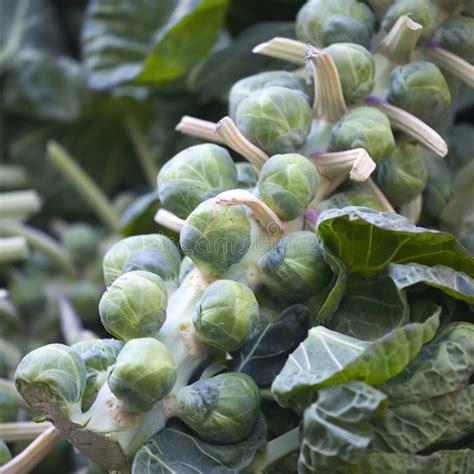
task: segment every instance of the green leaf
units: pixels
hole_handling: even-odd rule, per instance
[[[407,219],[395,213],[379,212],[369,208],[351,206],[341,209],[335,209],[324,211],[320,216],[318,222],[318,233],[324,245],[338,257],[351,271],[363,274],[368,276],[381,270],[390,263],[418,263],[426,265],[443,265],[448,266],[455,270],[464,272],[470,276],[474,276],[474,260],[454,236],[450,234],[416,226]]]
[[[368,421],[380,409],[384,409],[385,395],[381,392],[361,382],[350,382],[343,385],[322,389],[319,393],[318,400],[305,410],[302,428],[302,441],[297,471],[301,474],[311,474],[317,472],[336,472],[331,469],[341,464],[344,466],[360,453],[365,451],[371,442],[373,433]]]
[[[286,63],[280,60],[252,53],[253,47],[274,37],[294,38],[294,24],[290,22],[263,22],[253,25],[245,30],[230,44],[211,53],[193,67],[190,72],[187,83],[190,90],[200,94],[206,99],[225,99],[232,85],[240,79],[264,71],[283,68]]]
[[[241,348],[232,355],[234,359],[230,367],[230,371],[246,373],[251,376],[259,386],[264,387],[269,386],[285,364],[287,357],[307,335],[309,316],[308,309],[302,305],[293,305],[282,312],[274,319],[269,319],[266,312],[261,312],[255,321],[252,330]]]
[[[55,56],[35,50],[26,50],[15,59],[6,78],[3,92],[5,105],[8,111],[30,118],[41,120],[51,120],[65,122],[71,122],[79,118],[91,96],[86,87],[83,71],[79,63],[67,57]]]
[[[189,67],[206,54],[216,39],[225,17],[228,0],[179,0],[152,1],[142,0],[138,2],[130,0],[93,0],[89,6],[83,27],[82,38],[83,53],[88,74],[89,86],[95,89],[106,89],[122,83],[131,82],[151,84],[156,86],[163,85],[180,77]]]
[[[311,329],[307,338],[289,357],[284,367],[272,385],[272,392],[279,403],[300,412],[314,400],[315,392],[321,387],[344,383],[354,380],[358,380],[375,385],[381,384],[400,373],[421,349],[423,345],[434,337],[439,324],[439,312],[423,323],[412,323],[391,331],[381,338],[373,342],[364,341],[340,334],[320,326]]]
[[[399,290],[389,275],[383,274],[370,279],[366,279],[355,275],[351,275],[343,298],[329,326],[331,330],[353,337],[365,340],[375,340],[393,329],[409,322],[410,310],[404,292]]]
[[[127,208],[121,217],[118,225],[122,234],[127,236],[140,234],[153,233],[156,229],[156,225],[152,220],[160,205],[159,202],[158,191],[152,191],[141,196],[134,200]]]
[[[254,457],[257,450],[262,448],[266,442],[266,427],[264,418],[260,415],[253,430],[247,439],[234,445],[214,445],[200,440],[187,430],[176,426],[170,426],[156,435],[137,452],[133,461],[132,474],[194,474],[198,473],[207,474],[236,474],[250,464]]]
[[[389,267],[390,276],[400,290],[420,283],[437,288],[454,298],[462,300],[470,304],[474,304],[474,279],[463,273],[442,265],[429,266],[414,263],[404,265],[392,264]]]

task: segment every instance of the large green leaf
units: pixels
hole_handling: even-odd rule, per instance
[[[313,401],[317,389],[326,386],[345,383],[354,380],[358,380],[375,385],[381,384],[400,373],[418,353],[423,345],[433,338],[439,325],[439,312],[423,323],[412,323],[393,330],[374,342],[364,341],[340,334],[320,326],[311,329],[307,338],[289,357],[284,367],[272,385],[272,392],[279,403],[300,412]]]
[[[319,216],[318,225],[318,233],[324,245],[338,257],[352,271],[367,275],[376,273],[391,263],[418,263],[426,265],[444,265],[474,277],[474,259],[456,239],[453,235],[446,233],[415,226],[411,221],[395,213],[379,212],[369,208],[351,206],[341,209],[333,209],[325,211]]]
[[[399,289],[406,288],[421,283],[437,288],[454,298],[459,299],[471,304],[474,303],[474,279],[463,273],[442,265],[436,265],[432,267],[414,263],[404,265],[394,264],[389,265],[389,274]]]
[[[83,27],[82,36],[83,55],[88,73],[88,82],[91,87],[97,89],[106,89],[122,83],[134,81],[140,83],[163,85],[178,78],[193,64],[204,56],[215,41],[224,20],[228,0],[138,0],[93,0],[89,5]]]
[[[293,351],[306,336],[309,319],[309,311],[304,305],[293,305],[285,310],[273,319],[268,317],[266,312],[262,312],[255,321],[251,332],[242,347],[232,355],[234,359],[230,367],[230,371],[246,373],[251,376],[259,386],[265,387],[270,385],[284,365],[289,353]]]
[[[383,405],[385,401],[385,395],[381,392],[362,382],[350,382],[343,385],[322,389],[319,393],[318,400],[305,410],[302,428],[302,440],[298,465],[298,473],[303,474],[311,474],[317,472],[334,472],[332,468],[353,460],[355,456],[365,451],[371,442],[373,433],[368,421]]]
[[[389,275],[383,274],[371,279],[366,279],[355,275],[351,275],[343,298],[329,326],[334,331],[363,340],[375,340],[393,329],[409,322],[410,311],[404,292],[399,290]]]
[[[294,37],[294,24],[290,22],[270,22],[255,24],[245,30],[230,44],[211,53],[193,67],[187,81],[189,89],[201,95],[206,99],[218,99],[225,100],[232,85],[240,79],[254,74],[272,69],[281,69],[287,64],[280,60],[252,53],[253,47],[274,37]]]
[[[216,445],[205,442],[197,438],[186,429],[173,426],[165,429],[156,435],[137,452],[133,461],[132,474],[195,474],[199,473],[206,474],[236,474],[250,464],[254,457],[256,452],[266,444],[266,427],[264,418],[260,415],[253,430],[247,439],[234,445]]]
[[[41,120],[50,120],[71,122],[79,118],[91,97],[86,87],[83,71],[80,64],[73,60],[66,57],[59,57],[35,50],[26,50],[13,61],[6,78],[3,92],[5,105],[8,111],[30,118]]]

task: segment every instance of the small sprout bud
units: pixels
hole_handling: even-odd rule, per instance
[[[108,377],[108,383],[111,391],[125,406],[129,412],[146,412],[158,401],[167,395],[171,390],[176,380],[176,369],[170,353],[164,344],[153,338],[141,338],[128,341],[119,354],[115,364]]]
[[[180,152],[172,158],[162,167],[158,176],[158,188],[160,200],[164,208],[185,219],[198,204],[226,190],[232,189],[237,186],[237,170],[228,151],[219,145],[207,143],[190,147]]]
[[[299,231],[286,236],[277,243],[276,247],[262,258],[260,264],[270,283],[289,300],[299,301],[310,297],[320,292],[331,282],[332,272],[324,260],[316,233],[305,231]]]
[[[224,206],[215,203],[213,198],[200,204],[190,215],[187,219],[180,235],[180,244],[183,251],[203,272],[211,274],[220,274],[226,271],[232,265],[239,262],[247,252],[250,246],[250,223],[244,208],[240,206]]]
[[[247,336],[253,321],[258,315],[258,303],[252,291],[243,284],[229,280],[218,280],[209,286],[196,306],[196,312],[194,318],[194,325],[200,340],[222,351],[229,352],[235,350],[243,343]]]
[[[208,379],[200,380],[189,386],[183,388],[178,392],[177,399],[178,406],[177,410],[178,416],[204,440],[216,444],[231,444],[244,440],[249,434],[255,423],[260,405],[260,392],[252,378],[242,373],[224,373]]]
[[[353,0],[310,0],[299,11],[296,22],[296,35],[299,40],[313,45],[317,47],[323,47],[335,43],[347,42],[360,44],[368,48],[374,26],[375,18],[372,12],[368,6],[360,2]]]
[[[359,107],[351,110],[337,123],[332,127],[329,147],[329,151],[341,151],[359,148],[365,149],[371,158],[377,163],[389,157],[395,149],[395,143],[389,120],[384,113],[372,108],[366,107]]]
[[[267,87],[254,92],[241,102],[237,109],[236,116],[236,124],[241,133],[251,142],[270,156],[279,153],[288,153],[296,151],[304,144],[310,131],[312,114],[308,97],[301,92],[283,87]]]
[[[50,403],[58,404],[61,409],[67,409],[69,405],[80,403],[86,385],[86,369],[84,361],[72,348],[62,344],[50,344],[32,351],[23,358],[15,373],[15,383],[19,392],[31,407],[44,413]]]
[[[275,155],[266,162],[261,171],[258,183],[258,189],[259,195],[263,202],[269,206],[276,214],[281,219],[285,221],[291,221],[302,215],[309,204],[315,197],[320,184],[320,178],[315,166],[306,158],[298,154],[292,153],[288,154]]]
[[[177,281],[181,257],[179,251],[171,240],[164,235],[156,234],[150,234],[148,235],[139,235],[126,238],[113,245],[106,254],[103,260],[103,270],[105,283],[108,287],[121,275],[128,271],[138,269],[144,269],[158,275],[166,282]],[[154,261],[155,265],[150,265],[150,260]]]
[[[123,274],[113,282],[103,295],[99,305],[99,311],[102,324],[110,334],[124,341],[139,337],[156,337],[166,318],[167,300],[167,291],[164,282],[158,275],[145,271],[132,271]]]

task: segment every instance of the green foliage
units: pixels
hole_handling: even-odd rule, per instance
[[[470,63],[474,63],[474,55],[473,51],[474,45],[474,19],[468,16],[453,15],[448,17],[438,30],[435,33],[434,40],[444,48],[456,54]]]

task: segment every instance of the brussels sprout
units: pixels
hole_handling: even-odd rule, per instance
[[[392,72],[390,76],[390,85],[388,91],[387,98],[389,102],[401,108],[418,117],[425,122],[431,125],[436,125],[445,121],[449,112],[451,104],[451,96],[449,88],[445,78],[437,66],[429,62],[423,61],[419,61],[396,67]]]
[[[228,207],[216,204],[212,199],[200,204],[189,216],[180,234],[180,245],[183,251],[201,270],[211,274],[222,274],[234,264],[239,262],[249,249],[251,241],[250,224],[247,214],[242,206],[232,206]]]
[[[86,368],[83,359],[71,348],[62,344],[49,344],[32,351],[23,358],[15,373],[15,383],[19,392],[31,407],[40,411],[50,402],[56,402],[62,409],[66,409],[68,405],[79,404],[85,388],[86,378]]]
[[[428,180],[428,171],[421,155],[420,147],[418,144],[407,141],[401,141],[397,143],[395,151],[391,157],[380,164],[376,170],[376,180],[381,189],[389,200],[394,206],[398,207],[412,200],[421,194]]]
[[[470,63],[474,63],[474,18],[466,16],[454,15],[447,18],[447,19],[437,31],[434,36],[434,39],[439,45],[461,57]]]
[[[238,188],[241,189],[252,190],[256,186],[258,179],[257,171],[254,165],[250,163],[244,162],[240,162],[236,164],[238,175]]]
[[[2,386],[0,386],[0,423],[13,422],[17,420],[18,412],[18,404],[16,399],[9,390]]]
[[[306,158],[301,155],[292,153],[288,154],[275,155],[266,161],[261,171],[258,183],[258,187],[259,197],[276,213],[278,217],[286,221],[293,220],[304,213],[305,209],[314,198],[319,187],[320,182],[319,175],[314,165]]]
[[[228,151],[223,147],[213,144],[202,144],[187,148],[176,155],[163,166],[158,175],[158,185],[159,197],[163,207],[183,218],[187,217],[198,204],[224,191],[236,188],[237,184],[237,170]]]
[[[294,152],[303,145],[310,131],[312,119],[312,112],[306,96],[300,92],[282,87],[268,87],[254,92],[239,104],[236,114],[236,124],[241,133],[254,144],[271,156],[277,153],[285,153]]]
[[[61,232],[61,240],[66,249],[69,251],[74,260],[79,263],[87,263],[96,259],[98,254],[98,247],[100,239],[100,235],[98,231],[91,226],[83,223],[69,225],[65,230]]]
[[[357,188],[353,189],[350,189],[346,191],[334,194],[329,198],[318,203],[315,208],[318,214],[319,214],[326,210],[336,208],[341,209],[348,206],[359,206],[371,208],[375,210],[381,211],[385,210],[378,199],[374,195],[372,192],[363,188]]]
[[[285,71],[268,71],[250,76],[240,80],[234,84],[229,93],[229,116],[235,120],[237,108],[242,101],[251,95],[254,91],[268,87],[283,87],[303,92],[310,95],[310,89],[303,78],[291,72]]]
[[[12,457],[10,451],[8,447],[3,440],[0,439],[0,466],[2,466],[8,462]]]
[[[97,320],[98,310],[97,310],[102,294],[102,290],[98,284],[95,284],[87,280],[81,280],[70,283],[66,291],[66,297],[84,322],[89,322],[93,323]]]
[[[145,266],[144,260],[154,259],[156,264],[153,268],[155,273],[161,277],[165,281],[177,281],[181,257],[179,251],[171,240],[163,235],[155,234],[128,237],[115,244],[105,255],[103,261],[103,268],[105,284],[109,286],[122,274],[130,269],[134,266],[143,265],[148,271],[152,270],[150,266]],[[149,253],[141,253],[146,250],[152,250],[155,252]],[[135,257],[136,252],[141,252]]]
[[[119,353],[123,347],[123,343],[113,339],[95,339],[82,341],[72,345],[71,348],[84,359],[87,374],[85,390],[81,402],[81,409],[84,411],[88,410],[95,400],[100,389],[107,378],[107,369],[114,364]]]
[[[329,151],[341,151],[359,148],[365,149],[373,160],[378,163],[392,154],[395,148],[395,142],[388,118],[381,112],[373,108],[365,107],[358,107],[345,114],[340,121],[333,126],[331,130],[330,141],[328,147]]]
[[[424,197],[423,202],[424,210],[431,216],[438,219],[441,213],[453,195],[453,185],[452,174],[447,162],[431,155],[427,155],[423,157],[427,168],[429,176],[423,195]]]
[[[259,308],[254,294],[249,288],[237,282],[229,280],[218,280],[210,285],[205,291],[201,299],[196,306],[196,311],[193,322],[200,339],[204,342],[221,350],[227,352],[237,349],[243,343],[247,336],[253,321],[258,316]]]
[[[262,269],[268,278],[271,284],[289,300],[294,301],[300,301],[316,294],[323,290],[331,281],[332,273],[329,267],[325,262],[319,244],[318,238],[315,233],[306,231],[299,231],[286,236],[277,243],[276,247],[262,258],[260,264]]]
[[[367,5],[358,2],[354,0],[313,0],[306,3],[300,10],[297,16],[296,25],[296,35],[299,40],[305,42],[310,43],[318,47],[323,47],[335,43],[348,42],[369,46],[373,30],[375,19],[373,13]]]
[[[240,442],[248,436],[255,423],[260,405],[260,392],[252,378],[242,373],[224,373],[208,379],[200,380],[189,386],[181,388],[177,395],[178,411],[178,416],[204,440],[215,444],[230,444]]]
[[[331,45],[322,51],[331,56],[336,66],[339,76],[344,97],[347,104],[352,105],[361,102],[369,95],[372,90],[374,85],[375,69],[375,63],[372,54],[362,46],[356,44],[346,43],[340,43]]]
[[[402,15],[408,15],[410,19],[422,25],[423,27],[420,38],[420,41],[425,42],[431,38],[436,24],[436,18],[430,0],[398,0],[386,12],[381,24],[382,30],[388,33]]]
[[[158,275],[144,271],[132,271],[124,274],[115,280],[103,295],[99,305],[99,311],[102,324],[110,334],[124,341],[139,337],[156,337],[166,318],[167,300],[167,291],[164,282]]]
[[[116,362],[108,377],[108,383],[111,391],[125,406],[130,412],[146,412],[158,401],[167,395],[171,390],[176,380],[176,369],[170,353],[164,344],[153,338],[141,338],[128,341],[118,355]]]

